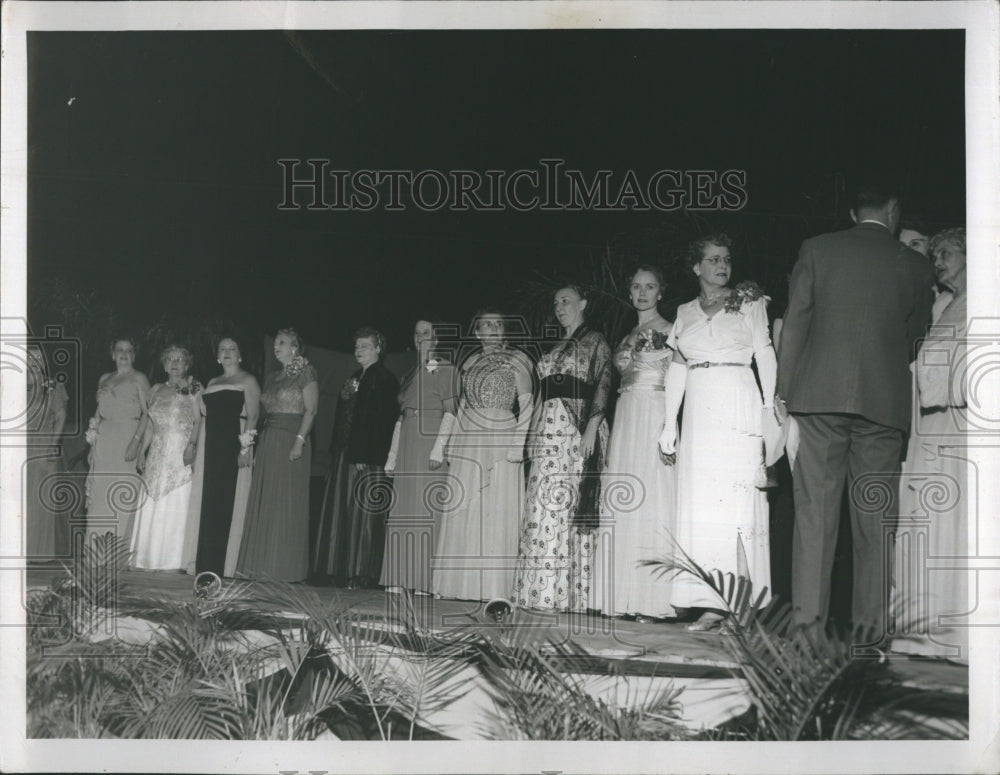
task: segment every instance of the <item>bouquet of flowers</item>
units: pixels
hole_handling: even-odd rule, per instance
[[[633,350],[638,353],[643,352],[660,352],[668,349],[668,335],[669,334],[651,329],[645,329],[638,334]]]
[[[85,441],[91,446],[96,442],[98,433],[99,421],[96,417],[93,417],[89,420],[88,429],[85,434]]]
[[[304,356],[296,355],[284,368],[284,372],[287,376],[292,377],[298,376],[304,369],[309,362]]]
[[[744,304],[765,297],[762,289],[754,281],[745,281],[736,285],[729,295],[726,300],[724,309],[728,313],[738,313]]]
[[[254,444],[257,431],[252,429],[239,434],[239,439],[241,447],[241,454],[247,452]]]
[[[357,377],[352,377],[345,382],[341,392],[341,397],[345,400],[350,400],[358,391],[360,385],[360,381]]]

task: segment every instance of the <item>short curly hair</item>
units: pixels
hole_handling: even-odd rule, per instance
[[[938,248],[944,244],[951,244],[960,250],[963,254],[966,253],[966,229],[963,227],[946,228],[933,235],[930,241],[929,248],[930,255],[934,256]]]
[[[376,347],[379,351],[380,356],[386,353],[387,340],[385,336],[378,330],[372,327],[362,327],[355,331],[353,337],[353,342],[356,343],[358,339],[367,338],[372,339]]]
[[[725,233],[720,233],[704,235],[693,240],[688,244],[684,258],[684,266],[693,274],[694,267],[704,258],[704,249],[710,245],[732,249],[732,239]]]
[[[185,346],[175,343],[169,345],[162,350],[160,356],[160,361],[164,368],[166,368],[168,358],[172,354],[176,352],[180,353],[184,359],[185,365],[185,371],[189,371],[193,364],[193,355]]]
[[[665,287],[665,278],[663,270],[658,266],[646,263],[634,266],[626,277],[626,288],[630,287],[633,279],[638,273],[643,271],[651,273],[655,278],[662,291]]]

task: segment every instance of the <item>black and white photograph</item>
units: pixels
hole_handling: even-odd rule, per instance
[[[991,2],[205,2],[9,2],[3,14],[0,610],[0,770],[7,772],[403,772],[900,773],[997,771],[1000,664],[1000,304],[1000,7]]]

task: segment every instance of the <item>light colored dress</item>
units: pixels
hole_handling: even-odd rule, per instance
[[[27,408],[31,414],[28,426],[32,446],[28,447],[25,468],[25,516],[28,559],[36,561],[65,556],[69,548],[69,531],[68,514],[59,510],[56,490],[62,465],[57,428],[59,414],[65,414],[68,403],[68,394],[63,384],[51,380],[43,381],[28,380]],[[34,445],[51,445],[46,447]]]
[[[136,518],[131,544],[134,566],[141,569],[180,570],[183,566],[184,540],[191,489],[192,470],[190,465],[184,465],[183,454],[192,436],[199,411],[195,392],[182,393],[168,386],[158,390],[149,407],[149,417],[154,432],[145,467],[146,496]]]
[[[97,438],[92,447],[93,461],[86,483],[87,503],[87,534],[101,534],[112,530],[127,543],[131,543],[132,529],[136,509],[144,497],[142,478],[136,473],[136,461],[125,461],[126,451],[138,428],[146,398],[137,382],[131,379],[113,386],[106,384],[99,386],[97,393]]]
[[[965,617],[970,608],[968,598],[969,571],[952,565],[962,565],[954,559],[968,556],[968,513],[975,510],[976,468],[968,459],[968,414],[965,379],[967,370],[967,307],[964,293],[945,306],[923,343],[914,365],[919,410],[914,420],[901,478],[899,510],[900,516],[895,548],[893,605],[895,613],[893,650],[940,656],[967,658],[967,635]]]
[[[514,587],[516,606],[538,610],[585,612],[591,605],[591,581],[595,534],[599,517],[600,477],[607,446],[608,428],[603,416],[612,382],[609,345],[599,332],[584,330],[561,342],[541,357],[535,369],[542,384],[529,442],[531,461]],[[601,416],[593,458],[585,462],[580,449],[582,432],[595,414]]]
[[[523,465],[507,461],[507,454],[518,436],[516,410],[517,396],[516,372],[528,368],[526,357],[508,349],[479,356],[472,365],[462,371],[462,400],[454,429],[446,451],[449,467],[445,482],[449,496],[440,501],[440,524],[433,560],[432,587],[434,593],[447,598],[485,601],[497,598],[509,598],[512,586],[524,487]]]
[[[770,585],[769,518],[765,482],[761,392],[750,365],[756,355],[762,383],[774,387],[775,361],[769,335],[764,298],[744,303],[737,313],[722,309],[709,318],[696,299],[679,307],[670,342],[688,363],[679,446],[677,450],[678,503],[676,537],[679,547],[705,570],[739,575],[741,552],[756,595]],[[682,573],[673,578],[670,602],[676,607],[722,608],[719,600],[712,590],[690,574]]]
[[[640,564],[645,560],[668,560],[673,552],[672,536],[675,529],[677,484],[676,467],[665,465],[659,454],[658,441],[664,421],[664,382],[674,352],[668,348],[635,352],[632,337],[626,337],[614,353],[614,362],[622,376],[609,445],[607,466],[603,478],[603,508],[602,529],[594,560],[594,607],[611,616],[643,614],[656,617],[672,614],[670,595],[671,578]]]

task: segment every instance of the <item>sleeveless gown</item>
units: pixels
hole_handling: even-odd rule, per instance
[[[236,569],[237,574],[268,580],[295,582],[305,580],[308,572],[309,532],[309,480],[311,461],[311,440],[306,439],[301,457],[293,462],[288,458],[304,413],[303,387],[317,380],[315,369],[307,362],[298,374],[290,375],[282,371],[272,372],[266,380],[261,396],[261,406],[264,412],[263,428],[256,445],[256,456],[244,527],[244,532]]]
[[[620,396],[615,411],[615,419],[610,439],[607,467],[603,476],[604,508],[601,537],[596,550],[594,565],[594,607],[611,616],[643,614],[658,617],[673,614],[670,599],[671,578],[639,564],[645,560],[669,560],[673,550],[672,540],[676,524],[676,467],[665,465],[659,455],[658,441],[664,420],[664,386],[667,369],[672,359],[672,350],[635,352],[627,337],[615,351],[614,361],[621,374]]]
[[[135,556],[133,561],[136,568],[176,570],[181,569],[192,473],[191,466],[183,463],[184,450],[191,438],[198,412],[195,395],[183,395],[171,389],[160,390],[148,409],[153,428],[153,437],[147,458],[144,476],[147,494],[136,520],[131,546]]]
[[[462,375],[463,401],[447,451],[449,466],[446,482],[449,493],[441,508],[440,525],[434,556],[432,582],[433,592],[443,597],[483,601],[510,596],[516,557],[524,478],[522,464],[507,462],[507,454],[516,437],[517,420],[514,411],[517,399],[515,355],[507,351],[481,355]]]

